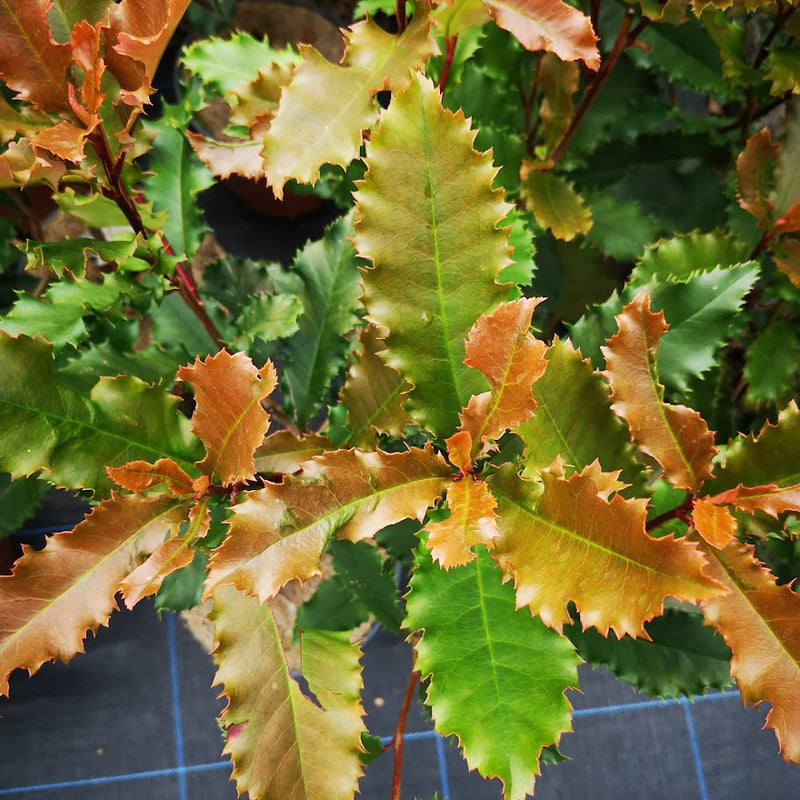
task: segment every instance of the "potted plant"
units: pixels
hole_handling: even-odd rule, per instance
[[[664,697],[736,681],[746,702],[773,704],[767,720],[787,761],[800,759],[796,593],[798,484],[798,197],[795,9],[782,3],[752,9],[718,3],[592,1],[584,9],[554,0],[509,4],[461,1],[395,7],[393,33],[368,18],[351,26],[339,64],[303,47],[255,153],[277,198],[289,180],[314,186],[324,170],[354,184],[353,208],[299,252],[291,268],[223,257],[199,264],[206,228],[195,198],[213,179],[186,138],[191,102],[143,122],[155,66],[187,0],[149,0],[146,19],[129,3],[96,2],[88,19],[70,1],[51,6],[15,1],[0,9],[0,26],[12,46],[0,55],[0,71],[8,89],[0,172],[6,185],[47,182],[61,210],[85,222],[86,237],[22,244],[28,268],[46,265],[56,278],[41,299],[21,294],[0,322],[0,469],[90,494],[96,507],[74,530],[53,536],[41,552],[27,551],[0,585],[0,677],[80,652],[85,632],[107,622],[119,592],[128,607],[151,595],[168,608],[187,595],[211,601],[218,683],[229,701],[221,717],[238,791],[254,798],[352,798],[373,743],[363,728],[358,644],[319,614],[299,631],[305,694],[288,668],[276,607],[284,587],[316,581],[332,558],[325,582],[414,641],[415,667],[438,732],[457,737],[469,766],[502,781],[508,799],[531,794],[541,758],[557,758],[581,659],[607,664],[638,686]],[[392,572],[398,561],[410,570],[410,590],[399,605]]]

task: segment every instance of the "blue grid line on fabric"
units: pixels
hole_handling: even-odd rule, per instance
[[[77,780],[0,789],[0,796],[44,790],[133,781],[195,772],[227,768],[232,768],[229,760],[215,762],[131,773],[122,775],[96,777]],[[574,710],[573,715],[578,717],[649,709],[691,702],[685,698],[678,699],[668,699],[636,702]],[[715,701],[740,696],[739,692],[735,690],[693,696],[690,701]],[[406,732],[403,739],[407,741],[433,739],[441,744],[441,737],[433,730]],[[443,800],[449,800],[449,786],[442,783]],[[440,759],[440,769],[444,758],[444,747],[439,751],[437,744],[437,755]],[[385,744],[392,740],[391,736],[380,737],[381,742]]]
[[[179,800],[188,800],[185,766],[185,758],[182,720],[180,704],[180,689],[178,671],[178,655],[175,620],[173,612],[166,612],[166,625],[167,633],[171,699],[176,758],[178,772]]]
[[[689,741],[694,763],[695,769],[701,800],[708,800],[708,795],[704,772],[703,764],[690,703],[688,699],[684,697],[680,700],[684,713]]]
[[[449,777],[443,740],[441,736],[437,735],[435,739],[439,768],[440,784],[442,795],[442,800],[450,800]]]
[[[686,697],[647,700],[611,705],[572,710],[573,717],[581,717],[649,709],[678,705],[684,702],[716,701],[733,697],[740,698],[738,689],[693,696],[687,699]]]
[[[229,761],[220,761],[197,765],[185,766],[180,770],[176,767],[110,776],[97,777],[41,784],[0,789],[0,796],[21,793],[95,785],[129,782],[176,775],[181,771],[188,773],[193,772],[213,770],[232,767]]]

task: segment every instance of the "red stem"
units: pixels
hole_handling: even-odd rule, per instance
[[[398,34],[402,34],[406,30],[407,22],[405,0],[396,0],[396,9],[395,13],[398,31]]]
[[[412,660],[412,666],[408,684],[391,745],[395,752],[391,800],[400,800],[402,772],[403,744],[403,736],[411,703],[414,695],[419,678],[419,672],[414,668]]]
[[[114,161],[103,127],[98,127],[88,137],[101,162],[109,184],[103,188],[103,194],[115,202],[125,216],[135,233],[147,236],[147,231],[134,201],[128,192],[121,178],[122,168],[124,164],[124,150]],[[225,348],[225,342],[207,312],[197,290],[197,286],[188,263],[185,265],[180,263],[176,266],[175,273],[170,280],[190,309],[207,332],[216,346],[220,349]]]
[[[690,494],[682,504],[664,513],[653,518],[646,523],[645,528],[648,532],[654,530],[663,524],[674,519],[678,519],[689,525],[693,524],[691,519],[686,515],[693,509],[694,496]]]
[[[611,50],[593,79],[586,89],[579,105],[568,127],[561,140],[550,155],[553,167],[560,161],[586,113],[617,64],[625,49],[631,46],[650,22],[649,18],[643,17],[632,31],[631,26],[634,12],[630,8],[625,15]]]
[[[438,86],[440,93],[443,93],[447,81],[449,76],[454,56],[456,44],[459,36],[455,35],[448,38],[446,48],[445,58]]]

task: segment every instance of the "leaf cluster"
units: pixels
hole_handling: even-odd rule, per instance
[[[10,528],[28,516],[48,484],[90,496],[94,509],[72,530],[54,535],[42,551],[26,549],[10,576],[0,578],[0,691],[13,670],[72,658],[121,600],[129,608],[150,596],[158,608],[183,609],[203,602],[214,627],[217,682],[228,701],[221,717],[238,792],[254,798],[352,799],[365,762],[377,754],[362,721],[359,633],[375,622],[411,638],[426,703],[439,733],[456,738],[470,767],[501,780],[507,799],[530,795],[542,761],[558,759],[581,661],[605,665],[643,691],[670,698],[737,683],[745,702],[772,704],[767,720],[786,759],[800,764],[800,603],[791,582],[798,576],[800,272],[800,130],[795,9],[787,4],[661,3],[459,0],[384,7],[342,31],[340,55],[329,58],[310,44],[284,50],[244,32],[196,39],[181,55],[181,96],[150,114],[155,70],[188,4],[187,0],[139,0],[39,3],[10,0],[0,8],[0,30],[9,47],[0,54],[0,185],[21,211],[4,229],[4,310],[0,319],[0,498]],[[225,253],[197,200],[209,187],[239,179],[268,192],[274,204],[299,194],[329,200],[333,222],[284,264]],[[34,189],[50,195],[61,227],[54,230],[34,213]]]

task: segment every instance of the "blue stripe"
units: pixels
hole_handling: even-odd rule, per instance
[[[704,775],[704,771],[690,703],[684,696],[681,701],[684,711],[691,750],[692,752],[701,800],[708,800],[708,794]]]
[[[177,645],[174,613],[166,612],[166,624],[168,639],[168,650],[174,737],[175,743],[179,792],[179,800],[188,800],[185,770],[185,761],[181,711],[180,706],[180,691],[178,673],[178,662]]]
[[[441,736],[437,735],[435,739],[436,748],[439,767],[440,781],[440,786],[442,794],[442,800],[450,800],[449,778],[443,741]]]
[[[0,796],[18,793],[24,793],[38,791],[115,783],[128,782],[176,775],[180,772],[198,772],[226,768],[231,769],[231,764],[227,761],[216,762],[178,768],[168,768],[120,775],[99,777],[26,786],[4,789],[0,789]]]

